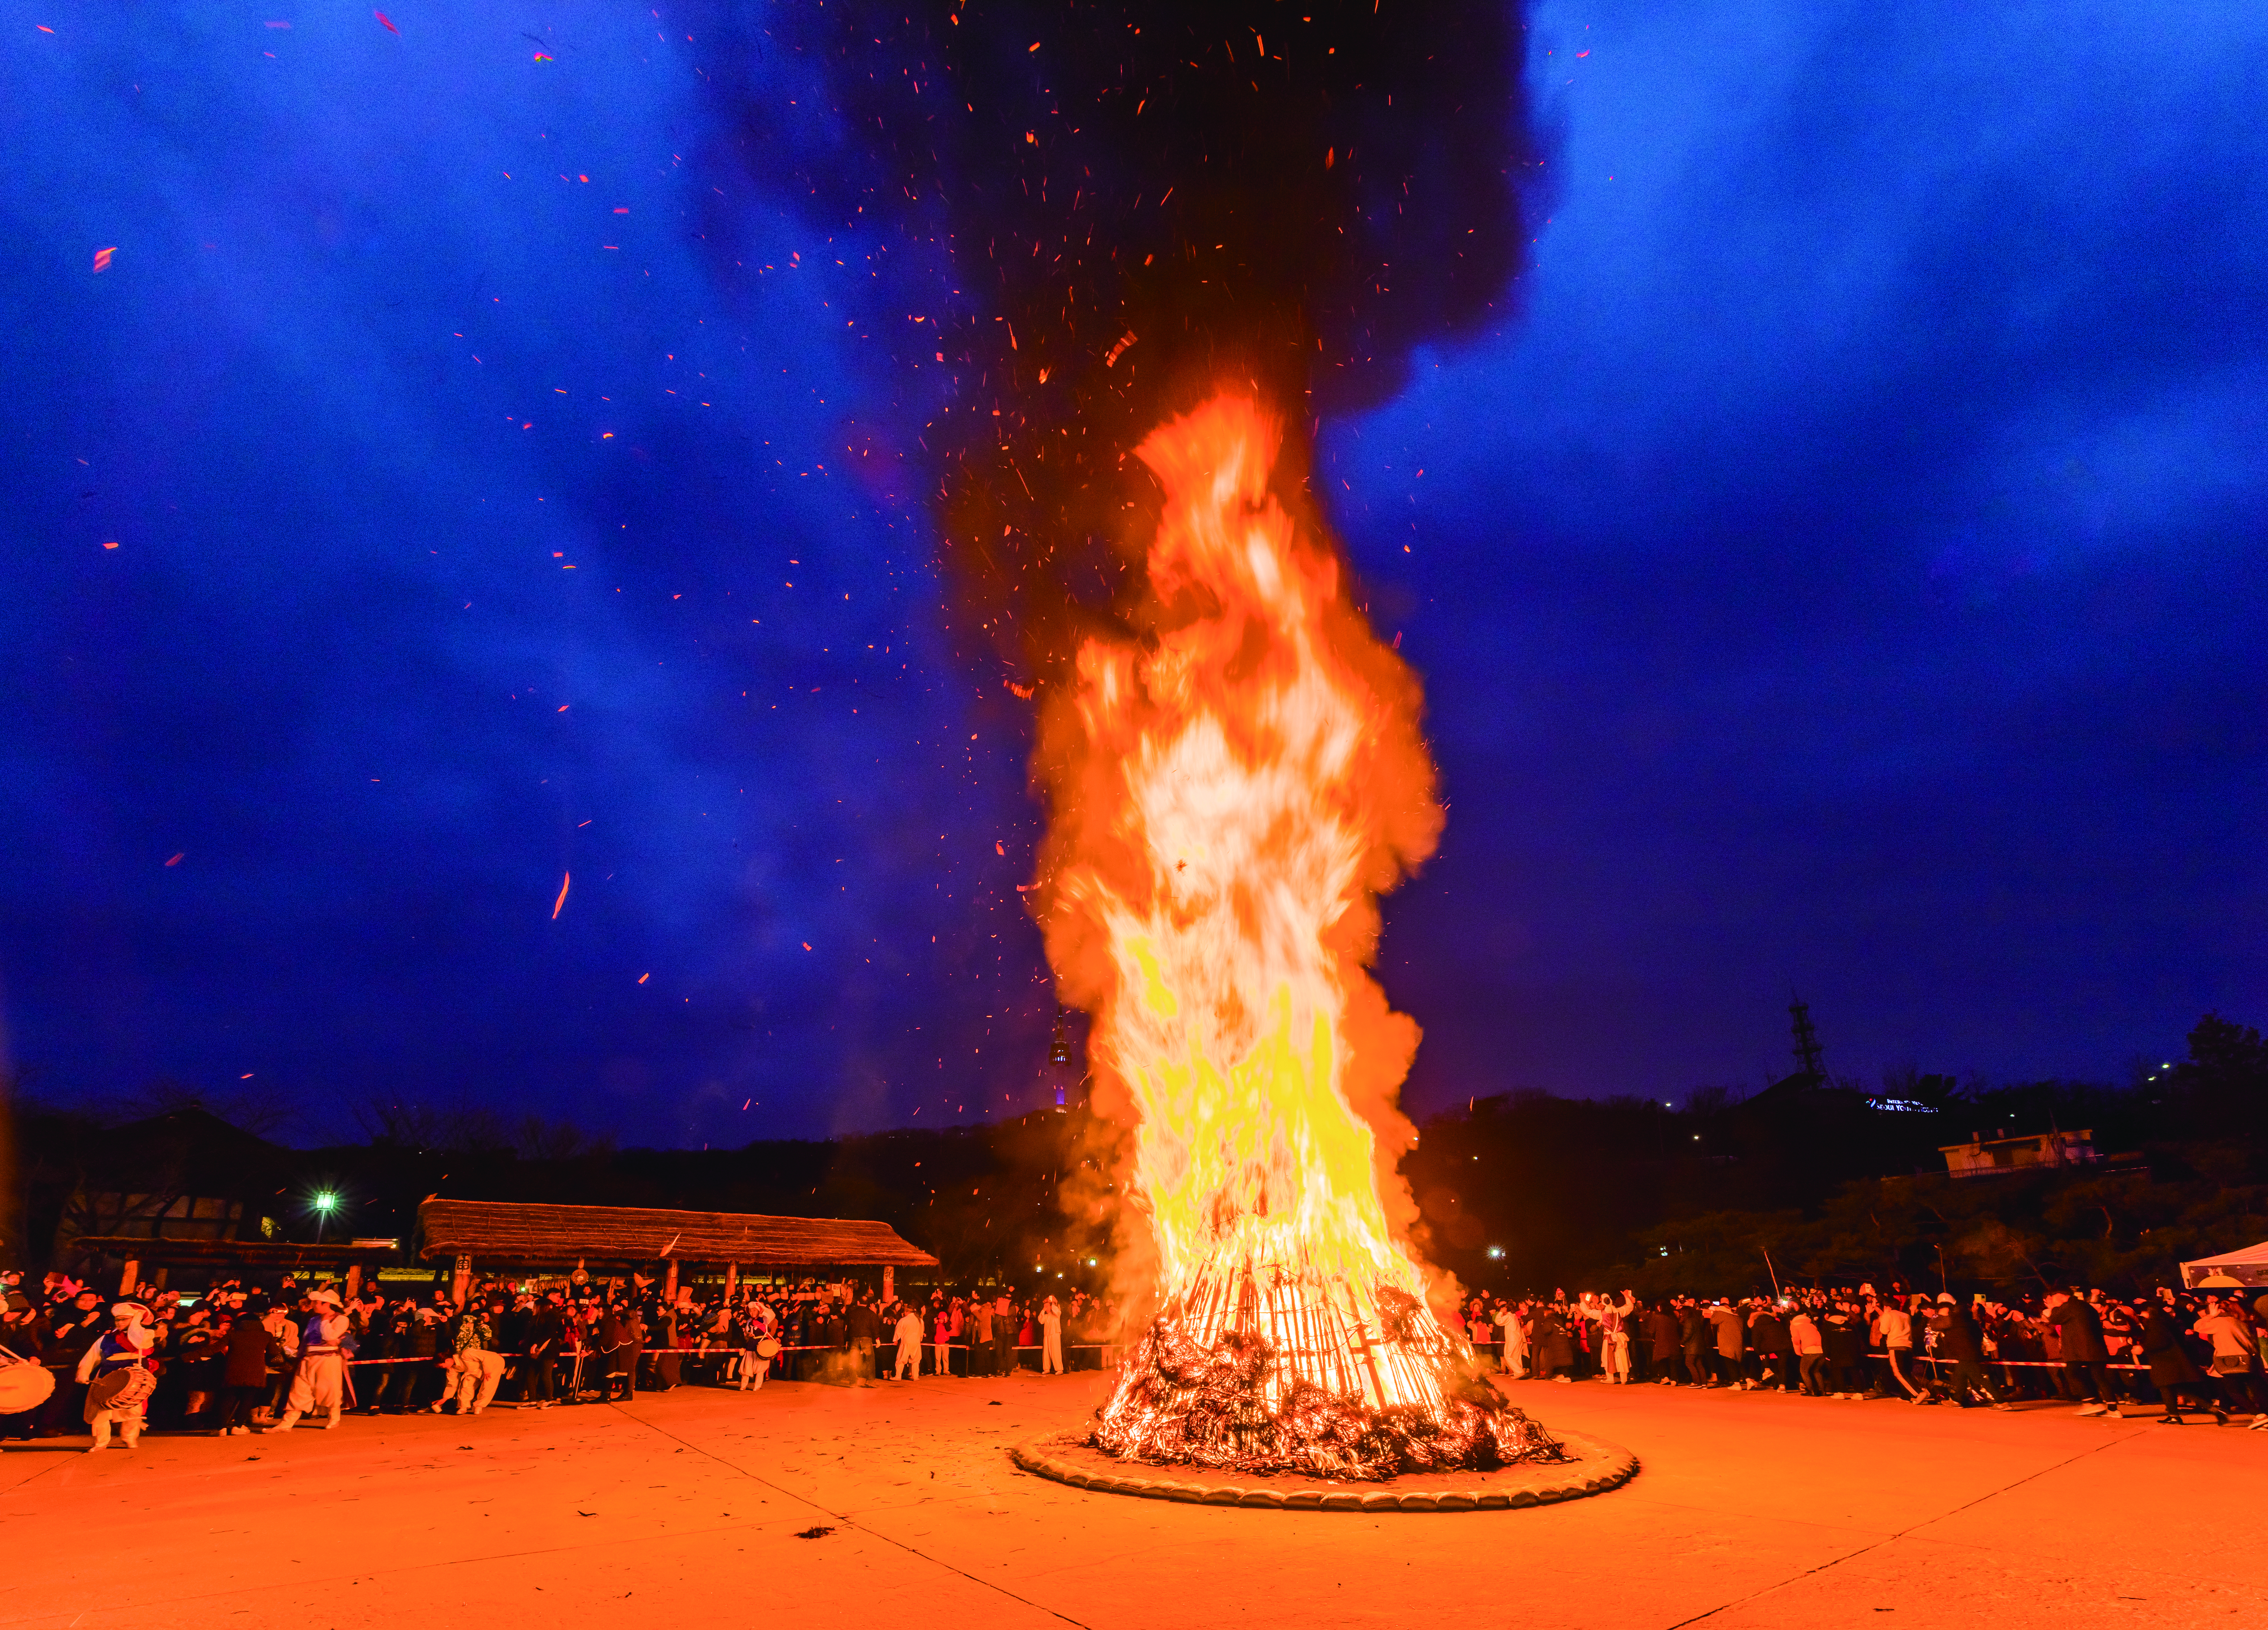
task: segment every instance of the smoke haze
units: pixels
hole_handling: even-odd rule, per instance
[[[832,231],[886,235],[877,256],[913,260],[919,274],[881,278],[893,292],[928,284],[929,310],[878,314],[872,328],[897,380],[933,408],[920,442],[934,476],[963,657],[992,649],[1042,678],[1071,652],[1082,622],[1127,597],[1123,575],[1153,520],[1130,505],[1124,458],[1146,431],[1222,382],[1248,384],[1312,430],[1316,414],[1379,404],[1403,384],[1412,348],[1497,325],[1532,237],[1526,204],[1543,172],[1522,81],[1527,29],[1521,8],[1431,0],[1285,5],[1265,0],[1128,4],[840,4],[777,10],[740,35],[740,75],[719,75],[728,149],[711,159],[744,186],[767,176]],[[1306,466],[1302,433],[1278,484],[1296,492]],[[797,70],[809,95],[780,96],[778,78]]]

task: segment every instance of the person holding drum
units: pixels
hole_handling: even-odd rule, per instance
[[[3,1324],[8,1339],[19,1343],[27,1350],[21,1352],[0,1344],[0,1438],[18,1436],[28,1439],[35,1435],[35,1412],[48,1400],[55,1390],[54,1376],[43,1364],[36,1317],[18,1318],[12,1313]]]
[[[761,1389],[773,1361],[782,1349],[777,1336],[777,1320],[770,1305],[753,1295],[740,1310],[735,1322],[741,1347],[739,1362],[738,1383],[740,1391]]]
[[[83,1413],[94,1435],[89,1453],[108,1449],[114,1424],[127,1449],[137,1449],[146,1406],[156,1387],[156,1375],[143,1361],[154,1345],[148,1309],[138,1303],[122,1302],[111,1307],[115,1326],[89,1347],[78,1363],[76,1378],[88,1385]]]

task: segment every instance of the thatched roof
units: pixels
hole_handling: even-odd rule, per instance
[[[936,1266],[938,1259],[905,1242],[888,1225],[878,1222],[625,1208],[441,1200],[434,1197],[420,1205],[423,1257],[428,1260],[463,1254],[482,1260],[552,1265],[583,1260],[643,1262],[673,1259],[683,1262],[766,1267]]]

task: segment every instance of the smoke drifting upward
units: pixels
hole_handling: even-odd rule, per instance
[[[876,314],[870,326],[909,393],[946,371],[922,444],[932,458],[959,635],[984,630],[993,648],[1036,678],[1058,679],[1083,625],[1124,609],[1125,573],[1156,521],[1130,504],[1126,459],[1152,428],[1223,383],[1247,385],[1310,430],[1317,415],[1382,400],[1403,383],[1414,346],[1484,330],[1500,319],[1530,238],[1523,205],[1542,172],[1523,90],[1526,26],[1520,4],[1470,0],[1060,0],[1049,5],[965,0],[801,0],[742,22],[717,18],[707,37],[743,175],[797,196],[830,233],[858,233],[872,253],[909,253],[936,281],[929,309]],[[1300,510],[1305,437],[1299,436],[1275,484]]]

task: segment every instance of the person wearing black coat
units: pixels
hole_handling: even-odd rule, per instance
[[[1651,1346],[1651,1360],[1654,1378],[1661,1384],[1675,1384],[1683,1353],[1683,1339],[1679,1318],[1667,1302],[1656,1304],[1646,1315],[1646,1326]]]
[[[50,1309],[44,1344],[48,1363],[59,1369],[57,1384],[40,1410],[37,1436],[77,1432],[87,1385],[73,1379],[79,1360],[113,1325],[105,1299],[94,1290],[79,1290],[67,1302]]]
[[[596,1332],[596,1347],[600,1362],[601,1398],[607,1402],[615,1401],[618,1384],[622,1402],[635,1399],[635,1371],[639,1340],[632,1332],[637,1328],[634,1316],[618,1303],[609,1303],[600,1318]]]
[[[1867,1360],[1867,1326],[1862,1312],[1847,1303],[1837,1303],[1821,1324],[1822,1347],[1828,1367],[1833,1377],[1834,1398],[1862,1399],[1869,1389]]]
[[[563,1295],[555,1289],[528,1318],[524,1333],[526,1354],[522,1401],[547,1408],[556,1402],[555,1366],[564,1333]]]
[[[220,1435],[249,1435],[252,1412],[268,1391],[270,1353],[275,1340],[261,1320],[264,1309],[252,1304],[235,1312],[223,1347]]]
[[[435,1309],[420,1309],[414,1298],[405,1297],[399,1310],[400,1320],[394,1339],[396,1358],[431,1361],[440,1356],[444,1324]],[[387,1397],[403,1410],[415,1410],[444,1394],[448,1377],[433,1362],[412,1362],[393,1366],[404,1378]]]
[[[2100,1314],[2075,1289],[2052,1293],[2042,1323],[2056,1326],[2060,1340],[2060,1359],[2069,1377],[2082,1390],[2082,1402],[2075,1413],[2088,1415],[2120,1413],[2108,1378],[2109,1353]]]
[[[1678,1326],[1683,1362],[1692,1384],[1698,1386],[1710,1385],[1714,1379],[1709,1356],[1713,1344],[1713,1330],[1697,1303],[1689,1300],[1679,1315]]]
[[[857,1384],[865,1384],[874,1380],[876,1373],[876,1350],[883,1334],[883,1322],[878,1311],[862,1296],[847,1310],[843,1320],[843,1337],[850,1350],[850,1376]]]
[[[1572,1369],[1574,1355],[1572,1339],[1561,1311],[1555,1307],[1547,1305],[1539,1309],[1533,1324],[1535,1380],[1568,1379],[1567,1372]]]
[[[357,1413],[374,1414],[381,1413],[389,1396],[399,1398],[404,1393],[413,1366],[388,1362],[399,1356],[401,1309],[380,1303],[365,1315],[364,1326],[359,1336],[356,1358],[364,1362],[357,1386],[357,1394],[367,1400],[361,1404]]]
[[[2160,1423],[2183,1424],[2179,1399],[2202,1398],[2220,1425],[2228,1425],[2228,1414],[2214,1389],[2208,1384],[2183,1345],[2181,1327],[2165,1300],[2154,1303],[2141,1320],[2140,1344],[2152,1382],[2165,1409]]]
[[[1757,1375],[1752,1380],[1760,1387],[1769,1381],[1778,1391],[1793,1390],[1799,1377],[1786,1317],[1777,1306],[1768,1303],[1757,1309],[1748,1320],[1749,1343],[1756,1355]]]
[[[1954,1400],[1962,1407],[1970,1406],[1972,1395],[1982,1395],[1994,1408],[2009,1408],[1992,1388],[1984,1367],[1982,1334],[1969,1305],[1946,1295],[1940,1296],[1939,1356],[1949,1361],[1953,1367],[1949,1384]]]

